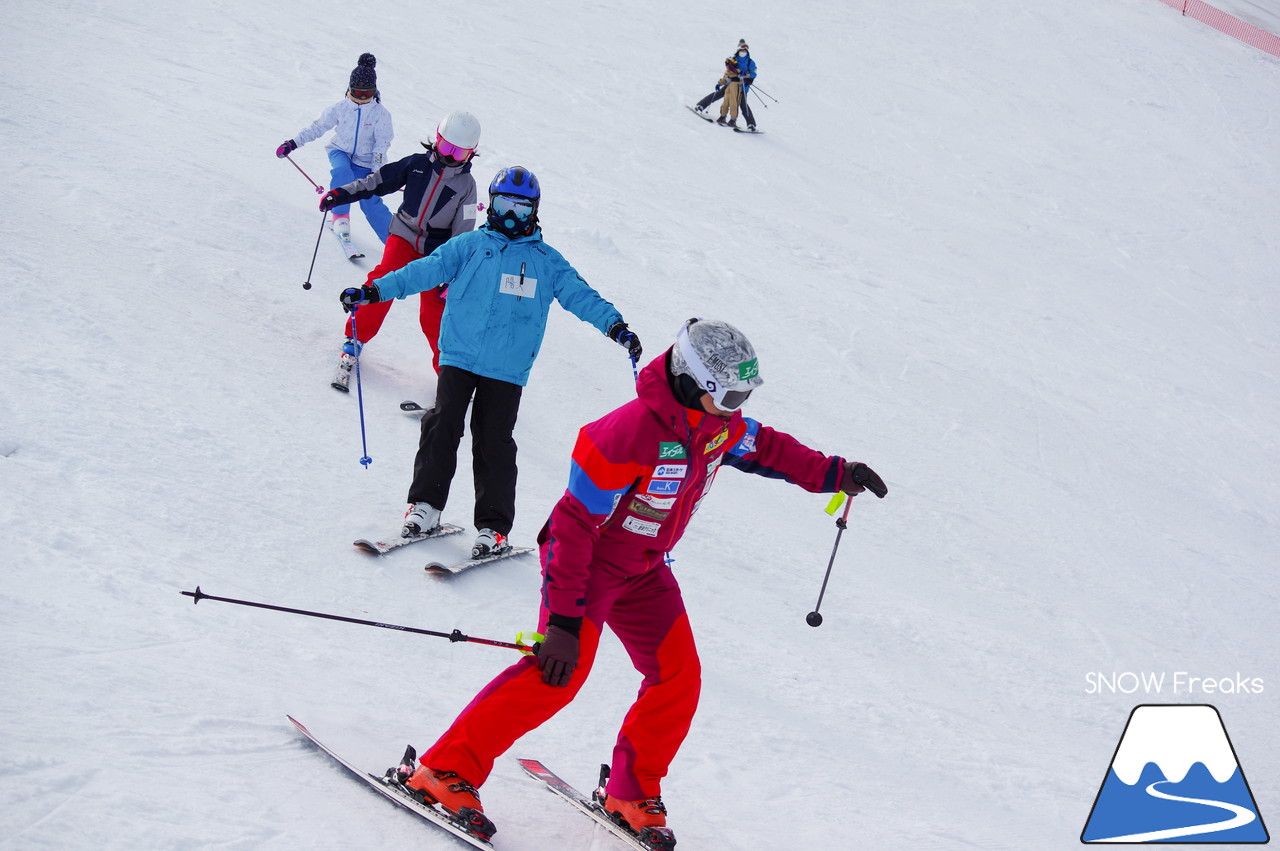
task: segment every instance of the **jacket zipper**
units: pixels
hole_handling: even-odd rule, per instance
[[[423,254],[422,250],[425,246],[424,222],[428,214],[436,191],[439,187],[443,180],[443,169],[436,177],[435,183],[429,190],[423,204],[423,209],[418,221],[418,236],[415,241],[420,244],[416,246],[419,254]]]
[[[357,117],[355,134],[353,148],[351,155],[353,161],[353,165],[358,151],[358,143],[361,121],[361,112],[362,108],[358,104],[357,109]]]

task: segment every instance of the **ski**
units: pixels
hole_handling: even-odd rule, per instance
[[[482,849],[494,849],[493,844],[481,836],[468,830],[464,823],[448,816],[444,812],[422,802],[413,796],[400,784],[389,778],[376,776],[357,768],[320,741],[301,722],[286,714],[289,721],[317,748],[342,766],[353,776],[366,784],[387,799],[451,834],[471,846]]]
[[[495,561],[501,560],[533,552],[533,547],[512,547],[501,552],[484,556],[472,558],[450,565],[434,561],[427,564],[424,570],[434,575],[455,575],[475,567]]]
[[[695,115],[702,119],[711,123],[715,123],[715,118],[703,112],[698,111],[695,107],[686,105],[689,110]]]
[[[757,129],[753,129],[734,127],[734,132],[753,134],[762,134],[765,132]]]
[[[437,538],[464,531],[462,527],[451,524],[442,524],[436,530],[428,534],[409,537],[400,537],[394,538],[389,541],[373,541],[366,539],[359,539],[353,542],[354,546],[373,555],[382,555],[400,547],[426,540]]]
[[[520,766],[530,777],[545,784],[546,788],[607,829],[630,847],[642,851],[669,851],[675,847],[676,841],[673,832],[668,828],[646,828],[637,833],[617,822],[605,812],[601,803],[603,793],[598,790],[589,798],[558,776],[539,761],[531,759],[518,759]],[[602,766],[602,778],[607,777],[608,766]]]
[[[403,411],[413,413],[425,414],[428,409],[424,408],[418,403],[411,400],[400,402],[399,408]]]
[[[332,220],[330,222],[330,229],[339,243],[347,259],[353,261],[366,256],[358,251],[351,239],[349,229],[341,229],[334,227]]]

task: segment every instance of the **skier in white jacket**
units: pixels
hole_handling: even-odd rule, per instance
[[[374,54],[366,53],[361,55],[349,79],[349,86],[344,98],[326,109],[317,120],[283,143],[276,149],[276,156],[283,158],[297,148],[321,137],[330,130],[335,131],[327,147],[331,168],[330,188],[343,186],[366,177],[383,165],[393,137],[391,114],[382,104],[377,86]],[[359,202],[366,219],[381,241],[386,242],[392,215],[380,197],[374,196]],[[350,233],[349,204],[331,209],[333,229],[340,234]]]

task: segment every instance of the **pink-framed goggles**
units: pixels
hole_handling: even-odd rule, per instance
[[[466,161],[474,152],[475,148],[467,148],[458,146],[446,140],[438,132],[437,134],[435,149],[440,156],[452,159],[460,163]]]

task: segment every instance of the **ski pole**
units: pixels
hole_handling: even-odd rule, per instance
[[[358,310],[358,306],[353,304],[351,314],[352,336],[354,342],[354,368],[356,379],[359,417],[363,452],[360,462],[367,470],[372,461],[367,452],[367,442],[365,420],[363,408],[361,375],[360,370],[360,350],[362,346],[359,340],[356,324],[356,317]]]
[[[754,84],[751,86],[751,90],[768,97],[775,102],[778,102],[777,99],[762,90]]]
[[[759,100],[761,105],[762,105],[766,108],[768,108],[768,104],[758,97],[758,101]],[[751,92],[754,92],[754,89],[752,89]]]
[[[290,156],[286,154],[285,158],[289,160],[289,161],[313,186],[318,194],[324,194],[325,190],[313,180],[307,174]]]
[[[822,616],[818,610],[820,606],[827,587],[833,564],[843,531],[847,528],[847,520],[852,503],[852,498],[844,494],[845,506],[842,516],[836,520],[837,532],[834,545],[815,608],[806,617],[807,624],[815,628],[821,625],[823,621]]]
[[[210,600],[301,615],[381,628],[390,629],[417,634],[445,638],[452,642],[468,642],[509,649],[515,649],[528,654],[533,646],[517,642],[513,643],[468,636],[455,629],[449,633],[335,615],[205,594],[198,585],[195,591],[181,591],[182,595],[192,597],[195,605],[202,600]]]
[[[325,213],[322,216],[322,220],[313,256],[306,280],[304,282],[303,289],[308,290],[312,288],[312,284],[310,278],[313,272],[315,263],[318,253],[318,247],[322,238],[324,228],[329,214]]]

